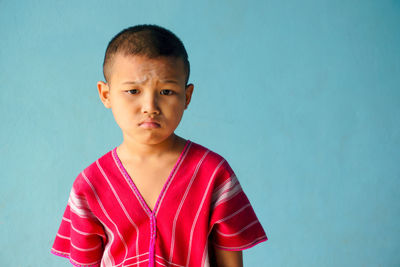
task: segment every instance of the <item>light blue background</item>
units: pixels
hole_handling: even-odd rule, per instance
[[[400,266],[400,1],[313,0],[297,1],[160,1],[22,1],[0,0],[0,106],[1,122],[0,145],[1,152],[0,219],[0,267],[70,266],[67,260],[51,255],[49,251],[59,226],[73,180],[82,169],[121,142],[121,135],[110,111],[104,108],[97,96],[96,82],[102,78],[101,66],[106,45],[115,34],[127,26],[144,23],[160,24],[174,31],[186,44],[192,67],[191,81],[195,84],[194,98],[177,133],[209,147],[227,158],[237,174],[263,225],[270,240],[246,251],[244,255],[246,266]]]

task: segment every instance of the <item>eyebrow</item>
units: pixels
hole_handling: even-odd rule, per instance
[[[165,83],[171,83],[178,84],[178,81],[176,80],[167,79],[163,80],[160,80],[160,82]]]

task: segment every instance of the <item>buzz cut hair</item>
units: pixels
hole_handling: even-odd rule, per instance
[[[184,69],[186,76],[186,85],[188,82],[190,71],[190,66],[186,50],[182,42],[175,34],[168,30],[157,25],[145,24],[130,27],[123,30],[113,37],[107,47],[103,64],[103,74],[106,81],[108,82],[110,78],[112,62],[115,55],[120,53],[125,56],[133,56],[137,55],[141,56],[145,56],[152,59],[160,57],[173,57],[181,59],[184,64]]]

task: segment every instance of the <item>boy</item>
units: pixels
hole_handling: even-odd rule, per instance
[[[188,83],[190,68],[187,54],[182,42],[171,32],[156,25],[139,25],[124,30],[115,36],[108,45],[103,66],[105,80],[97,83],[100,98],[106,108],[110,108],[123,134],[123,143],[105,154],[79,174],[74,182],[63,218],[52,249],[52,253],[68,258],[74,266],[120,267],[125,266],[242,266],[242,251],[268,239],[234,173],[226,161],[219,155],[199,145],[173,134],[190,102],[194,86]]]

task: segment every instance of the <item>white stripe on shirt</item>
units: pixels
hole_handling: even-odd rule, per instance
[[[196,226],[197,220],[198,218],[203,205],[208,192],[216,174],[221,165],[225,162],[224,158],[218,165],[215,169],[212,175],[209,180],[209,182],[203,196],[202,200],[198,209],[192,225],[191,230],[190,236],[188,253],[187,258],[186,266],[189,266],[190,261],[190,257],[192,244],[193,235],[195,226]]]
[[[221,231],[217,230],[215,231],[217,232],[221,235],[228,237],[234,236],[239,234],[241,233],[250,227],[258,223],[258,220],[256,220],[250,223],[246,226],[241,229],[237,232],[230,234],[222,233]]]
[[[177,220],[184,202],[185,201],[192,184],[194,181],[197,175],[199,169],[202,163],[207,155],[210,151],[209,150],[205,152],[203,156],[199,161],[194,172],[190,181],[188,185],[182,198],[174,218],[172,230],[172,235],[170,249],[171,249],[170,254],[169,260],[171,263],[173,256],[174,249],[175,237],[176,226]]]
[[[126,216],[135,229],[137,234],[136,237],[136,254],[139,254],[139,231],[137,226],[133,221],[119,197],[117,193],[111,183],[109,179],[100,165],[99,161],[97,159],[96,163],[100,171],[110,187],[110,188],[112,191],[120,206],[124,212]]]

